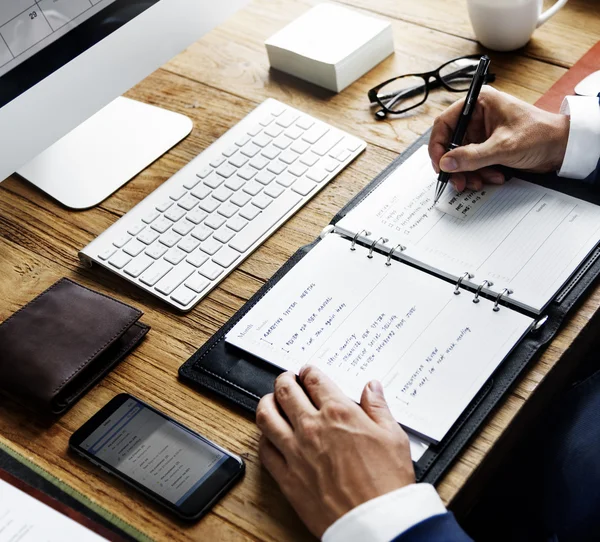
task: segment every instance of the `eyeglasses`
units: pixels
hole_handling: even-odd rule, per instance
[[[378,104],[382,108],[375,113],[376,118],[380,120],[385,119],[388,114],[398,114],[406,112],[421,105],[427,100],[430,90],[441,87],[452,92],[465,92],[469,89],[473,76],[476,71],[481,55],[468,55],[451,60],[441,66],[436,70],[424,73],[403,75],[384,82],[368,91],[368,97],[372,106]],[[493,82],[496,75],[491,73],[486,76],[485,83]]]

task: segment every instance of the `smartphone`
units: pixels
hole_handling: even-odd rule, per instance
[[[194,432],[142,401],[128,394],[120,394],[114,398],[72,435],[69,442],[70,448],[107,472],[116,476],[186,520],[196,520],[208,511],[243,475],[245,466],[241,458]]]

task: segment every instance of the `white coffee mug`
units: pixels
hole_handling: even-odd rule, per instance
[[[542,13],[543,0],[467,0],[468,11],[475,34],[479,42],[487,48],[498,51],[510,51],[524,46],[530,39],[535,29],[544,23],[566,4],[567,0],[558,0],[555,5]]]

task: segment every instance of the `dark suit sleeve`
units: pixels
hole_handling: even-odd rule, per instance
[[[451,512],[434,516],[418,524],[396,537],[392,542],[473,542],[471,538],[465,533],[459,525]]]

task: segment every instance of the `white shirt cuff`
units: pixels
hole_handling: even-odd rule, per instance
[[[587,177],[595,170],[600,159],[600,105],[597,97],[577,96],[567,96],[561,106],[561,113],[570,115],[570,126],[567,147],[563,163],[558,175],[562,177],[567,177],[577,179],[583,179]]]
[[[323,535],[322,542],[363,542],[367,540],[371,542],[389,542],[402,533],[421,522],[433,516],[446,513],[443,503],[432,485],[421,483],[409,485],[366,502],[353,509],[340,518],[329,527]]]

